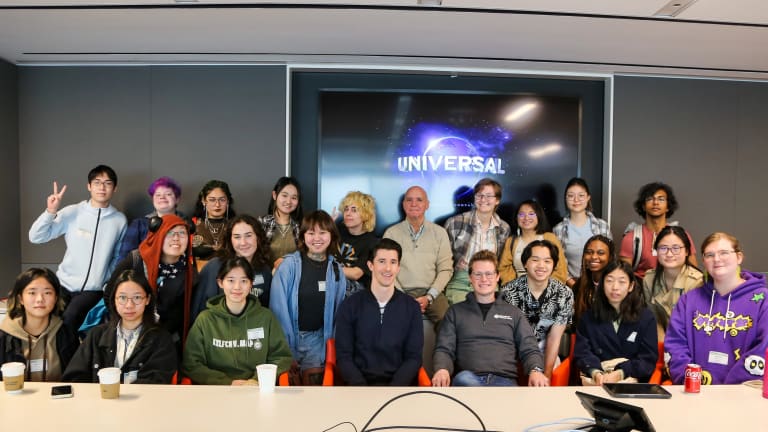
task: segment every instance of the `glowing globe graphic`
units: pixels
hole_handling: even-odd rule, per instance
[[[431,156],[431,161],[436,162],[442,160],[447,156],[470,156],[468,157],[480,156],[477,150],[467,139],[457,136],[445,136],[433,139],[431,139],[423,154],[426,157]],[[435,176],[439,176],[442,170],[438,169],[436,170],[424,170]],[[455,175],[455,173],[444,173],[450,175]]]

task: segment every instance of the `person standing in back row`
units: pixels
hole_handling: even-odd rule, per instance
[[[65,325],[75,329],[79,328],[88,312],[103,297],[103,287],[118,262],[118,247],[125,233],[127,222],[125,216],[111,205],[110,201],[117,188],[117,175],[113,169],[105,165],[98,165],[89,172],[87,188],[91,199],[59,209],[66,189],[66,184],[59,190],[57,182],[53,181],[53,192],[47,199],[46,209],[33,223],[29,232],[29,241],[34,244],[46,243],[64,235],[66,244],[66,251],[56,273],[64,289],[61,296],[66,306],[62,318]]]

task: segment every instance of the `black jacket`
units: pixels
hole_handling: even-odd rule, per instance
[[[123,375],[130,372],[137,371],[137,379],[133,383],[142,384],[169,384],[178,367],[176,350],[170,334],[160,327],[151,327],[143,330],[133,352],[122,367]],[[75,354],[64,373],[63,382],[98,382],[98,370],[102,368],[113,367],[115,362],[117,342],[116,323],[111,322],[94,328],[89,332],[85,340]]]
[[[66,369],[79,345],[79,340],[75,331],[63,324],[56,334],[56,348],[61,364],[62,372]],[[3,331],[0,331],[0,364],[11,362],[21,362],[27,364],[27,360],[22,351],[22,341],[18,338],[11,335]],[[2,373],[0,373],[0,378],[2,377]],[[7,317],[4,319],[11,319]]]

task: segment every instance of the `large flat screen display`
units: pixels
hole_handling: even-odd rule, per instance
[[[406,188],[417,184],[427,191],[430,201],[427,217],[440,223],[450,216],[470,209],[473,202],[473,185],[482,178],[489,177],[502,184],[502,202],[499,208],[500,215],[513,225],[516,206],[523,200],[535,199],[541,202],[551,223],[556,223],[564,212],[563,187],[572,176],[583,175],[583,154],[585,150],[602,161],[602,153],[594,154],[593,146],[584,146],[584,96],[577,93],[557,91],[512,91],[499,87],[493,90],[444,88],[376,88],[316,88],[315,137],[302,133],[293,137],[306,137],[306,143],[298,146],[305,159],[311,156],[305,152],[316,149],[316,163],[302,165],[316,170],[316,178],[304,177],[317,201],[317,206],[328,211],[337,206],[347,192],[357,190],[373,195],[377,204],[377,234],[402,219],[401,200]],[[599,192],[599,180],[592,188]],[[601,180],[599,169],[594,178]]]

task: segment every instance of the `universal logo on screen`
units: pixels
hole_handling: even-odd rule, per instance
[[[476,148],[470,142],[463,138],[455,136],[445,136],[431,141],[422,155],[404,155],[397,158],[398,172],[447,172],[495,174],[505,174],[502,159],[480,155]]]

